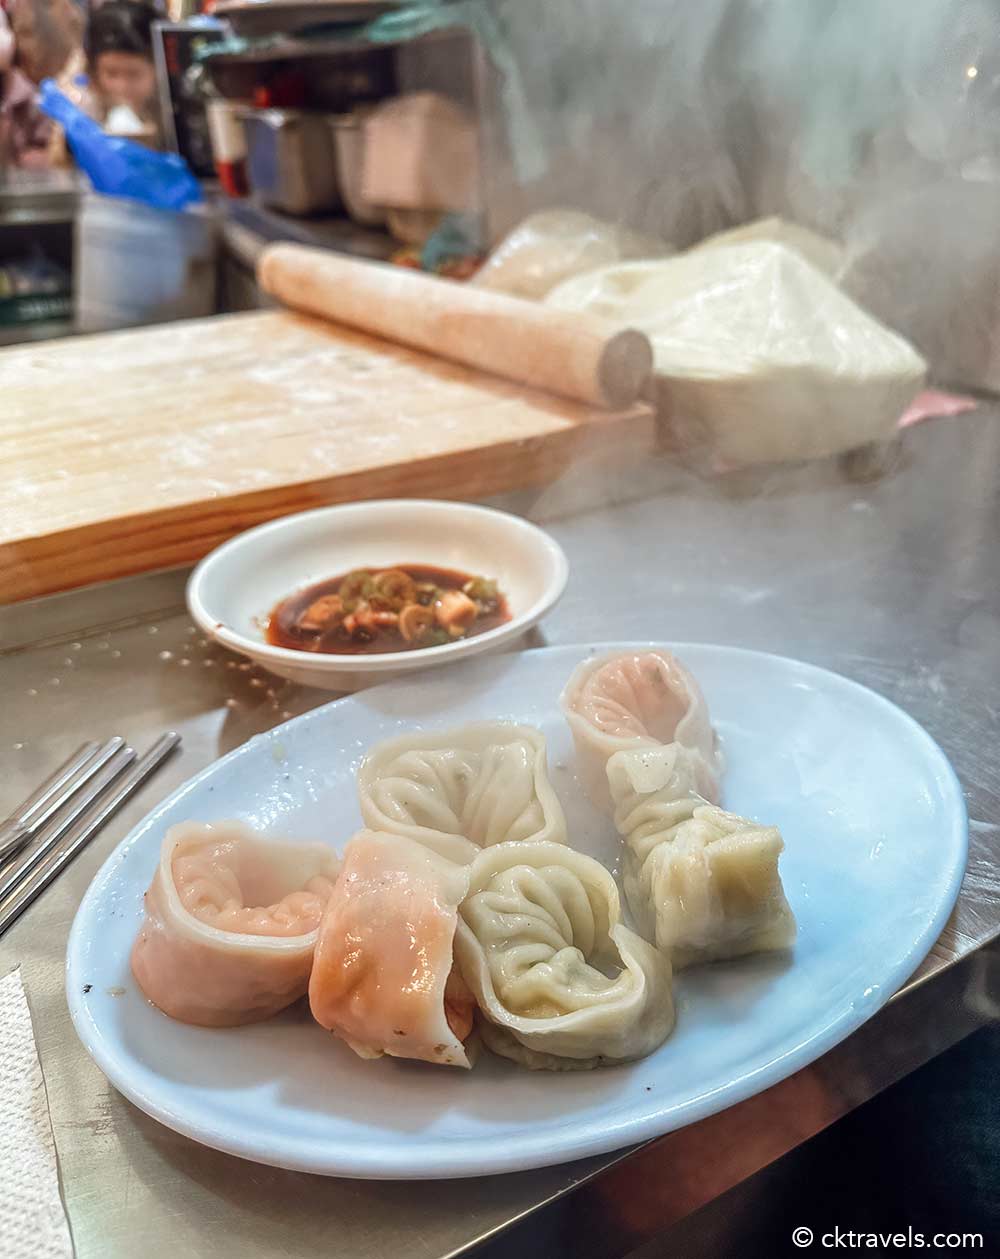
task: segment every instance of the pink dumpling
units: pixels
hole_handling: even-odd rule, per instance
[[[145,917],[132,951],[131,970],[144,994],[165,1013],[181,1021],[206,1026],[232,1026],[266,1019],[306,993],[319,924],[340,866],[335,852],[323,844],[296,844],[264,839],[237,822],[202,824],[190,822],[170,828],[162,846],[159,865],[145,899]]]
[[[614,652],[583,661],[572,673],[561,696],[561,707],[572,732],[583,786],[595,806],[610,814],[612,807],[606,776],[607,761],[617,752],[677,742],[696,754],[699,793],[712,802],[718,801],[722,763],[705,698],[691,672],[665,648]]]
[[[362,1057],[394,1056],[468,1068],[470,1063],[464,1043],[472,1028],[474,1001],[455,967],[453,953],[459,906],[469,886],[469,867],[449,860],[410,838],[383,832],[361,831],[346,846],[342,873],[323,917],[309,989],[311,1011],[318,1022],[350,1045]]]

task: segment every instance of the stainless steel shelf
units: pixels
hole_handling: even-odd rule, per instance
[[[239,255],[245,252],[251,240],[259,241],[259,246],[276,241],[289,241],[379,261],[388,259],[400,246],[387,232],[361,226],[344,216],[307,218],[288,215],[249,199],[236,200],[220,198],[217,206],[222,219],[224,236]],[[231,225],[243,230],[229,239],[227,230]]]
[[[75,216],[75,202],[72,207],[66,208],[19,207],[0,210],[0,228],[16,227],[20,226],[31,227],[46,224],[71,224]]]

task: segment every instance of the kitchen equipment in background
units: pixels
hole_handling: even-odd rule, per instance
[[[216,236],[213,218],[201,205],[178,212],[155,209],[137,201],[90,194],[83,198],[76,223],[75,264],[76,321],[79,332],[92,332],[211,315],[216,309]],[[136,284],[136,275],[142,275],[142,284]]]
[[[0,179],[0,347],[69,334],[73,329],[72,271],[73,227],[77,209],[79,182],[75,171],[10,168]],[[37,259],[39,255],[48,262],[44,276],[31,267],[26,274],[23,264],[26,259]]]
[[[364,121],[368,111],[361,106],[350,113],[330,116],[327,120],[333,135],[335,166],[341,200],[348,215],[358,223],[369,225],[382,225],[386,220],[385,208],[366,200],[362,188],[362,172],[364,156]]]
[[[387,208],[386,213],[386,222],[391,235],[398,241],[405,245],[417,247],[423,246],[440,225],[445,212],[434,210]]]
[[[231,197],[244,197],[248,192],[247,169],[247,144],[245,127],[242,112],[247,106],[247,102],[235,102],[223,99],[214,99],[207,102],[207,118],[216,172],[225,193]]]
[[[67,320],[72,314],[72,300],[70,276],[67,268],[44,252],[34,241],[21,256],[7,257],[0,261],[0,329],[13,328],[55,320]]]
[[[208,177],[215,173],[204,98],[196,87],[192,73],[196,63],[196,55],[206,44],[223,40],[227,36],[222,24],[206,18],[199,18],[188,22],[174,23],[158,22],[153,25],[153,49],[159,99],[166,147],[184,157],[197,176]]]
[[[256,110],[248,109],[240,112],[246,128],[248,172],[251,189],[266,204],[295,215],[305,215],[339,208],[340,200],[338,193],[332,132],[324,116],[303,111],[279,109]]]
[[[465,108],[436,92],[415,92],[387,101],[374,108],[366,120],[362,183],[363,196],[370,202],[402,210],[468,212],[476,208],[479,174],[477,129],[474,119]]]
[[[357,103],[378,101],[397,93],[396,48],[385,44],[371,44],[343,37],[335,30],[314,34],[307,38],[280,34],[246,42],[240,37],[202,54],[202,63],[215,94],[231,100],[252,99],[258,106],[307,108],[315,111],[346,113]]]
[[[166,17],[173,23],[179,23],[198,16],[201,10],[202,0],[165,0]]]
[[[502,141],[503,124],[494,107],[496,70],[484,48],[467,28],[456,27],[387,42],[370,42],[336,24],[346,9],[305,2],[302,7],[323,15],[322,29],[311,29],[307,38],[284,29],[262,39],[247,38],[248,32],[215,47],[204,49],[200,55],[214,95],[233,101],[252,101],[257,108],[299,109],[330,115],[349,115],[360,105],[384,109],[396,100],[396,131],[402,122],[419,136],[435,137],[427,179],[408,178],[411,192],[400,195],[396,210],[464,211],[472,205],[482,225],[477,237],[488,244],[510,225],[511,169]],[[219,10],[237,29],[244,14],[275,20],[290,9],[282,0],[242,0]],[[363,200],[371,206],[389,206],[373,189],[363,189]],[[444,156],[457,137],[458,160],[443,161]],[[401,230],[411,243],[416,231],[410,223]],[[458,172],[442,178],[441,166],[456,168]],[[408,168],[420,160],[407,153]],[[400,142],[410,145],[409,133]],[[435,195],[426,194],[429,182]],[[337,19],[328,23],[327,12]]]
[[[270,35],[291,35],[319,27],[362,24],[370,21],[398,6],[390,0],[290,0],[223,0],[214,7],[213,12],[228,21],[238,36],[252,38]]]
[[[347,112],[357,104],[374,103],[396,94],[395,50],[392,46],[342,43],[331,54],[314,56],[301,63],[307,67],[306,104],[308,108],[328,112]]]

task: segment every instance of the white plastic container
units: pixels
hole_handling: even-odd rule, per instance
[[[326,119],[333,135],[335,162],[340,195],[345,209],[350,218],[361,224],[380,225],[385,223],[386,211],[384,207],[370,202],[365,198],[362,189],[362,178],[364,154],[364,122],[369,110],[361,108],[346,114],[331,115]]]
[[[373,108],[364,121],[364,147],[362,167],[362,193],[367,202],[403,210],[460,212],[475,210],[478,181],[478,136],[475,122],[465,109],[438,93],[418,92],[386,101]]]
[[[74,282],[77,325],[80,331],[93,332],[213,314],[216,308],[216,235],[214,219],[206,207],[196,207],[180,212],[157,210],[136,201],[89,194],[82,201],[76,223]]]

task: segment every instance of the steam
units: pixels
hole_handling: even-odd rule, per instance
[[[937,378],[1000,389],[1000,7],[988,0],[741,0],[629,0],[547,0],[544,5],[495,0],[493,7],[546,153],[547,170],[530,184],[507,183],[499,204],[501,230],[542,206],[571,205],[685,247],[713,231],[773,213],[837,237],[848,247],[844,286],[864,305],[912,339],[931,362]]]

